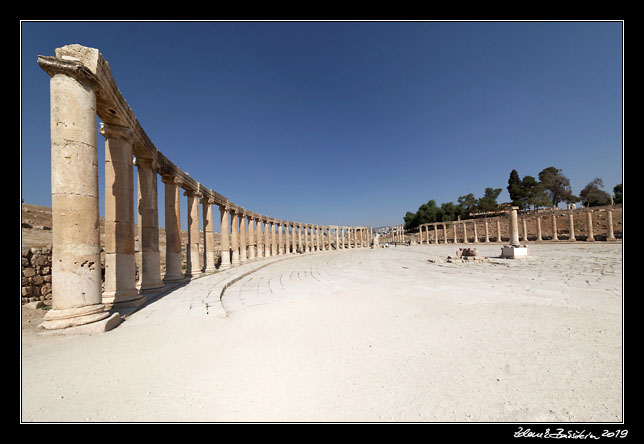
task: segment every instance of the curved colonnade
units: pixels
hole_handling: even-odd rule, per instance
[[[174,164],[154,146],[116,86],[108,63],[97,49],[74,44],[56,49],[55,56],[38,56],[38,65],[50,75],[52,191],[52,309],[48,311],[42,326],[48,329],[59,329],[95,323],[116,316],[108,311],[113,307],[139,307],[144,301],[144,292],[159,292],[164,286],[271,256],[370,246],[372,236],[372,228],[303,223],[279,219],[250,211],[230,201],[224,196],[204,186]],[[99,132],[105,139],[105,266],[104,289],[100,263],[100,243],[97,122],[97,115],[102,122]],[[159,244],[157,176],[161,177],[165,190],[166,270],[162,278]],[[186,247],[186,271],[182,271],[182,250],[180,216],[180,193],[187,196],[188,226],[188,243]],[[136,282],[134,203],[134,165],[137,171],[138,219],[141,247],[141,269]],[[221,224],[220,260],[216,264],[213,205],[218,207]],[[200,216],[203,216],[203,237],[200,228]]]

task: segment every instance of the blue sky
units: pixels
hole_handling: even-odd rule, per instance
[[[36,63],[37,55],[54,55],[55,48],[73,43],[98,48],[109,62],[118,87],[152,141],[165,155],[200,182],[246,208],[278,218],[310,223],[378,226],[402,223],[404,214],[433,198],[439,205],[469,193],[481,198],[486,187],[503,188],[499,202],[508,201],[507,182],[511,170],[536,177],[543,168],[554,166],[563,170],[576,194],[595,177],[602,178],[607,192],[622,181],[622,55],[622,22],[22,22],[21,27],[21,116],[22,196],[26,203],[51,206],[50,177],[49,77]],[[99,135],[99,180],[103,184],[104,139]],[[163,185],[159,179],[160,223],[163,227]]]

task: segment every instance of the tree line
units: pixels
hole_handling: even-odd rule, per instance
[[[547,207],[556,207],[561,203],[575,204],[580,202],[583,206],[588,207],[622,203],[622,183],[614,187],[612,196],[601,188],[605,187],[601,178],[595,178],[584,187],[578,195],[573,194],[570,184],[570,180],[563,174],[561,170],[554,167],[548,167],[539,172],[537,178],[527,175],[521,179],[517,171],[513,169],[510,174],[507,188],[511,202],[503,204],[497,203],[497,199],[501,192],[502,188],[485,188],[483,196],[477,199],[472,193],[458,197],[457,204],[452,202],[442,203],[439,207],[433,199],[419,207],[416,213],[407,211],[404,217],[405,229],[412,230],[423,224],[438,222],[445,222],[467,218],[475,213],[496,212],[509,205],[516,206],[523,210]]]

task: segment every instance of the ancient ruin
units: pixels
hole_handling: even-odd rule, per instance
[[[268,257],[367,247],[371,242],[372,232],[365,227],[321,225],[284,220],[250,211],[201,184],[163,155],[148,137],[120,92],[112,76],[109,64],[98,50],[74,44],[55,49],[55,56],[38,56],[38,65],[50,75],[51,115],[52,204],[53,245],[52,272],[52,309],[48,311],[42,326],[49,330],[92,324],[96,330],[108,330],[118,323],[118,314],[109,310],[140,307],[149,295],[157,293],[172,284]],[[105,141],[105,287],[103,291],[100,262],[98,180],[96,116],[102,120],[100,132]],[[162,277],[160,263],[157,193],[159,176],[165,187],[166,270]],[[181,245],[179,195],[182,190],[188,201],[188,245]],[[221,241],[220,262],[216,265],[213,235],[213,208],[216,204],[221,222]],[[135,231],[140,231],[142,263],[138,282],[135,278]],[[138,175],[138,228],[134,222],[134,166]],[[181,268],[181,248],[187,251],[187,267],[184,274]],[[203,217],[204,236],[200,231],[200,217]]]
[[[525,241],[616,241],[612,213],[618,210],[621,224],[621,206],[587,209],[550,210],[541,214],[518,214],[516,207],[501,216],[424,224],[418,227],[418,235],[407,232],[402,224],[390,228],[386,234],[374,236],[373,226],[322,225],[285,220],[252,212],[200,183],[161,153],[148,137],[116,85],[108,63],[97,49],[74,44],[55,49],[55,56],[38,56],[38,65],[50,75],[51,162],[52,174],[52,248],[51,267],[38,268],[38,273],[51,273],[45,276],[27,270],[28,287],[23,287],[23,297],[31,297],[34,292],[51,295],[52,309],[47,312],[42,327],[54,330],[83,326],[103,332],[119,324],[119,311],[138,309],[152,297],[182,282],[270,257],[384,246],[387,242],[425,245],[509,242],[502,252],[503,258],[527,255]],[[100,134],[104,137],[105,173],[104,258],[101,258],[99,206],[97,115],[101,120]],[[158,178],[164,185],[165,256],[162,261],[159,245],[159,211],[157,204]],[[187,197],[188,242],[181,239],[180,193]],[[218,207],[220,222],[220,249],[216,251],[214,237],[214,206]],[[598,235],[593,226],[593,215],[606,221],[606,231]],[[136,188],[138,221],[135,225],[134,173],[138,176]],[[140,265],[135,256],[135,239],[138,234]],[[564,231],[557,230],[557,219],[566,219]],[[460,258],[476,258],[463,249]],[[182,253],[186,258],[186,269],[182,270]],[[28,266],[29,254],[22,253]],[[101,263],[106,271],[101,276]]]

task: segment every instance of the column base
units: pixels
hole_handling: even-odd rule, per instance
[[[44,317],[44,321],[39,326],[45,329],[50,330],[62,329],[95,323],[109,317],[110,313],[105,310],[105,305],[101,303],[93,305],[81,307],[65,309],[52,309],[47,312]]]
[[[179,273],[175,273],[171,274],[168,274],[164,276],[163,281],[165,283],[171,283],[183,281],[185,278],[183,274]]]
[[[209,267],[202,270],[202,274],[211,274],[216,272],[216,268],[213,266],[211,267]]]
[[[147,292],[153,290],[154,290],[165,287],[165,285],[163,281],[159,279],[158,281],[155,281],[143,283],[140,284],[136,287],[139,289],[139,293]]]
[[[119,290],[111,292],[106,292],[102,294],[102,304],[108,309],[109,309],[116,304],[124,304],[128,306],[138,306],[144,301],[138,290],[136,289],[123,290]]]

